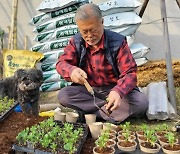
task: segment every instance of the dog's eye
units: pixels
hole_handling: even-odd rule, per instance
[[[27,77],[22,77],[21,79],[22,81],[27,80]]]

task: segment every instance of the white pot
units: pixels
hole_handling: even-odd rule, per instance
[[[135,141],[136,139],[137,138],[133,135],[130,135],[130,141]],[[121,139],[120,137],[124,135],[118,135],[117,138],[118,141],[125,141],[125,139]]]
[[[135,141],[131,141],[135,144],[132,146],[128,147],[124,147],[120,145],[120,143],[125,142],[127,141],[118,141],[117,146],[118,146],[118,150],[119,149],[122,151],[130,152],[135,151],[137,146],[137,142]]]
[[[66,115],[64,112],[58,111],[56,112],[54,112],[54,120],[61,121],[63,121],[64,123]]]
[[[169,154],[180,154],[180,150],[174,151],[166,149],[166,148],[164,147],[168,145],[164,145],[163,147],[162,145],[162,149],[164,153]],[[178,146],[180,146],[179,144]]]
[[[91,135],[93,139],[97,139],[100,134],[102,129],[102,124],[103,126],[102,122],[96,122],[92,123],[88,125],[91,133]]]
[[[109,123],[103,123],[103,129],[109,129],[116,131],[117,127],[115,124]],[[109,128],[109,127],[110,127],[111,128]]]
[[[159,152],[161,147],[160,146],[158,143],[155,143],[157,147],[158,148],[154,149],[147,148],[141,145],[146,142],[141,142],[140,145],[141,152],[142,151],[146,153],[158,153]]]
[[[90,124],[96,122],[96,114],[85,114],[85,116],[86,124]]]
[[[95,150],[99,147],[94,147],[93,150],[93,154],[101,154],[103,153],[99,153]],[[114,154],[115,152],[115,148],[113,147],[108,147],[113,151],[108,154]]]
[[[66,112],[66,122],[76,123],[79,116],[77,113],[73,112]]]

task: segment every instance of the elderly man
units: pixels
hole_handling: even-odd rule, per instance
[[[144,94],[140,92],[137,86],[137,75],[136,77],[137,66],[129,48],[125,36],[105,29],[104,30],[102,14],[98,6],[94,4],[86,4],[77,9],[75,20],[80,32],[71,38],[70,42],[64,49],[64,54],[61,55],[56,65],[56,68],[59,74],[64,77],[65,80],[73,82],[71,86],[68,86],[61,89],[58,95],[58,99],[62,105],[77,110],[82,111],[85,113],[95,113],[99,117],[109,121],[116,121],[120,122],[131,116],[136,116],[143,115],[146,111],[148,107],[148,101]],[[84,82],[85,78],[93,88],[95,95],[95,103],[93,96],[89,93],[84,85]]]

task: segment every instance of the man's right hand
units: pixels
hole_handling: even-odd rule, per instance
[[[70,77],[72,81],[72,82],[76,83],[81,84],[83,85],[84,83],[84,79],[87,79],[87,74],[80,68],[75,68],[71,73]]]

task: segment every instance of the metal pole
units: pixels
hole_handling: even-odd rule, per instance
[[[168,85],[168,89],[170,97],[170,101],[175,111],[175,114],[177,114],[176,100],[175,91],[173,75],[172,65],[171,56],[170,47],[169,34],[168,29],[167,18],[166,9],[165,0],[161,0],[161,14],[163,21],[163,30],[164,38],[164,42],[166,57],[166,63],[167,73]]]
[[[142,17],[144,13],[146,8],[149,1],[150,0],[144,0],[144,2],[139,13],[139,16]]]

